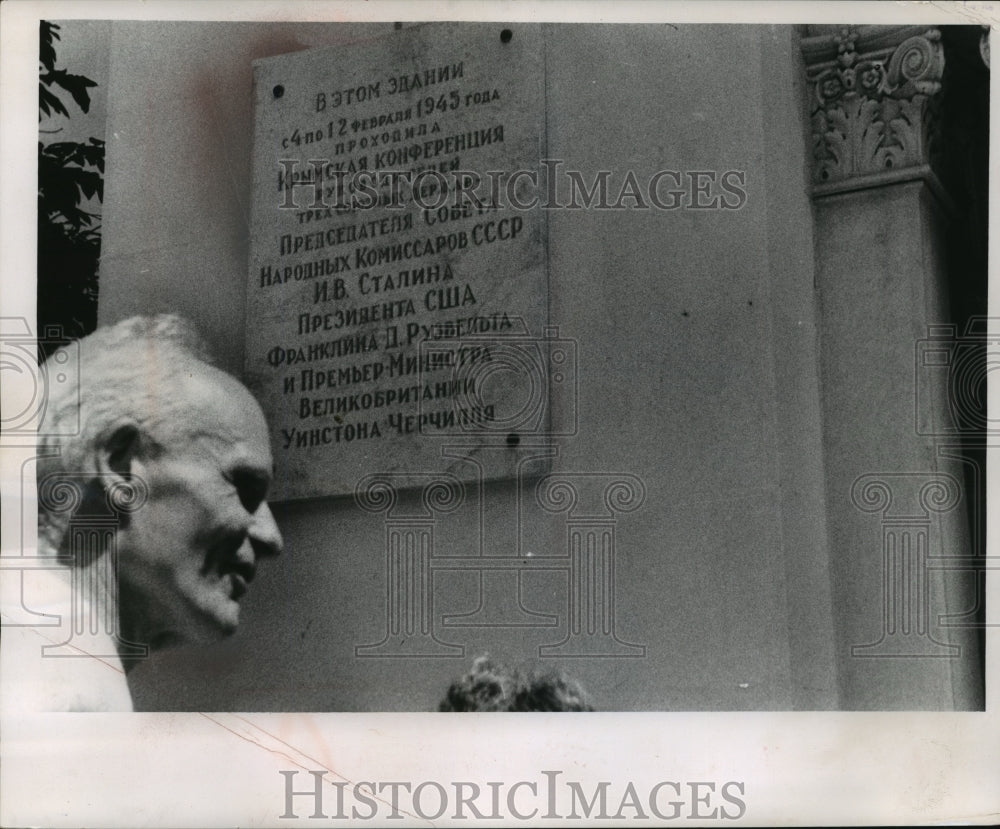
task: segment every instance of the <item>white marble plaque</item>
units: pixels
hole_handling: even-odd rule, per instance
[[[513,476],[521,448],[544,441],[551,434],[550,385],[572,386],[576,352],[548,324],[544,195],[545,114],[542,40],[537,26],[427,24],[394,31],[390,36],[260,60],[254,64],[254,181],[247,309],[246,377],[272,424],[278,499],[350,494],[365,474],[443,472],[481,479]],[[441,451],[457,443],[477,461],[456,462]]]

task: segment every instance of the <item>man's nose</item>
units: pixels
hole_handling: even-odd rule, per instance
[[[283,549],[283,539],[267,503],[263,501],[254,514],[252,523],[249,529],[249,538],[256,554],[261,557],[279,555]]]

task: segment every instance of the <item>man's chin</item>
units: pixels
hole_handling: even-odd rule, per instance
[[[204,608],[199,616],[199,623],[188,630],[186,639],[188,643],[193,644],[207,645],[230,637],[237,631],[239,623],[239,604],[233,599],[227,598],[209,607]]]
[[[233,600],[229,600],[231,607],[225,609],[225,612],[214,615],[210,622],[208,633],[210,639],[214,639],[227,638],[233,635],[237,631],[239,624],[239,606],[237,602]]]

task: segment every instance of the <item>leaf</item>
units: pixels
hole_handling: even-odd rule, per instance
[[[63,69],[53,69],[41,76],[41,82],[49,86],[56,84],[69,92],[80,109],[84,112],[89,112],[90,98],[87,88],[98,86],[96,82],[84,76],[71,74]]]
[[[59,25],[43,20],[40,23],[40,62],[47,70],[51,70],[54,66],[56,58],[54,46],[54,41],[60,39],[58,33]]]
[[[98,275],[101,235],[100,215],[81,209],[82,200],[103,199],[104,142],[93,138],[86,143],[63,141],[46,146],[39,141],[38,172],[38,296],[37,312],[40,326],[57,325],[70,337],[84,336],[95,328],[97,319]],[[98,85],[93,80],[56,68],[55,42],[59,40],[58,25],[41,20],[39,32],[39,120],[54,114],[69,117],[69,112],[56,90],[68,92],[81,111],[88,112],[90,105],[89,89]],[[40,343],[40,354],[50,353],[55,343]]]
[[[93,148],[87,148],[89,162],[94,166],[102,173],[104,172],[105,155],[106,149],[106,144],[104,140],[91,137],[89,141]]]
[[[89,231],[79,232],[64,223],[50,222],[40,215],[38,224],[38,318],[40,323],[60,326],[65,334],[74,337],[85,335],[95,328],[98,292],[98,267],[100,252],[99,238]],[[51,351],[52,343],[42,343]]]
[[[50,148],[40,147],[38,178],[38,205],[39,215],[54,223],[67,225],[75,233],[94,225],[98,214],[93,214],[81,209],[80,204],[85,199],[103,200],[103,177],[97,172],[65,163],[59,154],[49,152]],[[58,148],[61,153],[72,151],[73,144],[64,143]]]
[[[82,167],[93,167],[103,173],[105,151],[104,142],[96,139],[90,139],[90,143],[86,144],[74,142],[56,142],[43,146],[39,152],[63,165],[76,165]]]
[[[40,83],[39,88],[39,106],[43,113],[47,116],[54,112],[68,117],[69,114],[60,100]]]
[[[97,197],[99,198],[103,196],[102,178],[99,174],[89,171],[80,170],[77,179],[77,185],[86,197],[90,199]]]

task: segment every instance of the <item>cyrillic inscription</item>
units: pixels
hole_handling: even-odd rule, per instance
[[[255,63],[255,118],[253,209],[247,308],[246,380],[260,400],[272,425],[277,499],[349,494],[360,477],[372,470],[445,470],[471,477],[479,471],[454,467],[440,455],[442,442],[464,436],[473,440],[503,440],[515,426],[494,427],[508,397],[524,394],[516,378],[495,383],[509,343],[539,336],[547,323],[544,212],[482,195],[481,183],[506,184],[513,176],[537,173],[545,141],[541,31],[528,25],[517,29],[515,37],[502,41],[496,26],[430,24],[387,32],[385,39],[270,58]],[[514,471],[502,462],[486,476],[505,477]],[[537,377],[521,378],[536,394]],[[446,342],[453,345],[435,351],[427,345]]]

